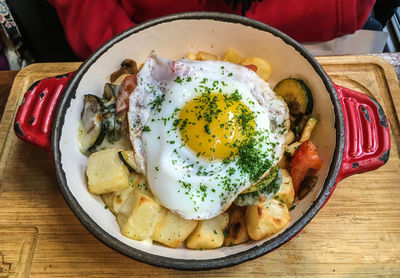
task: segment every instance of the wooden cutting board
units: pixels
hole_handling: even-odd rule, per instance
[[[354,176],[340,182],[329,201],[299,235],[276,251],[249,262],[229,268],[212,271],[196,271],[196,277],[299,276],[362,276],[367,275],[400,276],[400,178],[399,139],[400,93],[399,84],[394,70],[389,63],[377,57],[367,56],[344,56],[340,57],[324,57],[318,59],[335,83],[372,95],[381,103],[390,121],[392,133],[392,149],[388,163],[378,170]],[[17,108],[25,91],[36,80],[72,71],[79,67],[78,63],[33,64],[21,71],[15,80],[0,127],[0,277],[119,277],[123,276],[138,277],[187,277],[195,273],[158,268],[134,261],[108,248],[93,237],[80,223],[70,210],[59,191],[51,158],[36,147],[20,141],[14,134],[12,122]]]

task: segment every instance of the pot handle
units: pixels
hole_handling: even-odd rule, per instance
[[[337,178],[337,182],[354,174],[375,170],[386,163],[389,158],[390,148],[391,144],[390,139],[390,132],[387,118],[380,104],[370,96],[347,88],[335,85],[342,107],[345,127],[345,146],[342,164]]]
[[[21,104],[18,109],[14,123],[14,130],[16,134],[20,139],[30,143],[32,143],[47,151],[50,151],[50,139],[53,120],[59,99],[73,73],[73,72],[40,80],[32,84],[24,96]]]

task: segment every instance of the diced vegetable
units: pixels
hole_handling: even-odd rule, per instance
[[[81,117],[83,125],[86,131],[85,135],[81,141],[83,151],[84,150],[89,150],[89,152],[97,146],[103,142],[106,132],[105,126],[103,122],[101,106],[100,100],[97,96],[91,95],[84,95],[84,106],[81,113]]]
[[[290,116],[291,120],[291,124],[290,128],[293,132],[295,136],[295,141],[299,141],[301,137],[302,133],[303,130],[309,118],[307,115],[303,114],[298,114],[300,115],[292,116],[292,115]]]
[[[290,143],[294,142],[295,139],[295,135],[292,130],[289,130],[287,134],[286,133],[285,144],[287,145],[292,144]]]
[[[123,190],[129,186],[129,172],[128,170],[121,161],[118,156],[118,149],[107,149],[105,150],[99,151],[91,154],[88,159],[86,172],[88,179],[88,187],[90,192],[94,194],[103,194]]]
[[[235,204],[239,206],[246,206],[253,205],[257,203],[262,202],[271,198],[279,190],[282,179],[282,173],[278,167],[277,173],[272,181],[269,180],[268,177],[260,182],[259,186],[259,190],[248,193],[241,194],[235,199]]]
[[[282,182],[280,186],[279,190],[273,197],[273,198],[282,202],[286,204],[288,208],[291,207],[292,204],[294,200],[295,194],[293,186],[292,179],[289,172],[285,169],[281,169],[282,173]]]
[[[115,193],[113,192],[108,193],[102,194],[100,195],[105,205],[105,209],[109,209],[113,214],[116,214],[113,208],[113,202]]]
[[[245,218],[249,236],[254,240],[259,240],[267,236],[273,235],[283,229],[290,221],[290,216],[288,208],[285,204],[273,198],[268,200],[263,203],[246,207],[246,213]]]
[[[294,115],[305,114],[310,115],[313,109],[313,97],[311,92],[303,80],[291,78],[281,80],[274,88],[275,93],[284,98],[289,108],[290,113]]]
[[[281,159],[278,163],[278,166],[282,169],[288,169],[289,167],[289,161],[290,163],[288,156],[284,155],[283,155]]]
[[[309,139],[300,145],[295,152],[291,161],[290,166],[290,174],[292,178],[294,188],[297,196],[299,190],[301,181],[305,178],[309,169],[313,169],[318,170],[322,167],[322,162],[318,154],[317,148]]]
[[[196,60],[196,54],[192,53],[188,53],[186,56],[187,59],[194,61]]]
[[[201,52],[198,52],[196,56],[196,60],[202,61],[213,60],[217,60],[217,56],[213,54],[205,52],[199,51]]]
[[[303,199],[312,189],[316,184],[318,180],[318,177],[316,176],[307,176],[301,183],[298,195],[299,200]]]
[[[197,225],[195,229],[192,233],[187,240],[187,247],[191,249],[209,249],[221,247],[224,241],[224,236],[223,231],[228,224],[229,220],[229,214],[225,212],[213,218],[205,220],[200,220]]]
[[[123,204],[117,217],[117,222],[123,235],[136,240],[142,240],[149,239],[153,233],[156,225],[162,215],[162,207],[155,201],[153,197],[145,191],[137,190],[139,187],[131,193]]]
[[[230,212],[229,218],[229,222],[224,232],[225,237],[224,240],[224,246],[230,246],[239,244],[244,242],[248,240],[249,238],[245,222],[244,216],[240,207],[234,207]]]
[[[197,220],[190,220],[184,219],[173,213],[167,209],[161,206],[161,216],[155,226],[151,239],[170,247],[175,248],[179,247],[182,243],[193,231],[196,227],[198,222]]]
[[[128,74],[134,74],[138,72],[138,70],[136,62],[134,60],[126,59],[124,60],[123,60],[120,66],[120,69],[111,74],[110,79],[110,80],[113,84],[121,75]]]
[[[256,68],[256,72],[258,76],[266,81],[268,81],[272,71],[271,66],[266,60],[259,57],[246,57],[239,63],[244,66],[250,65],[254,65]]]
[[[295,142],[294,142],[288,146],[285,146],[285,152],[289,154],[291,155],[289,156],[293,156],[295,152],[297,149],[301,144],[301,143],[297,141]]]
[[[107,134],[108,140],[111,144],[112,143],[118,140],[118,136],[116,132],[115,125],[115,116],[116,98],[115,85],[108,83],[106,83],[104,87],[104,92],[102,101],[103,103],[103,119],[107,130]]]
[[[317,125],[318,121],[316,118],[309,118],[304,127],[302,133],[300,140],[300,142],[303,142],[310,139],[311,138],[311,134],[316,125]]]
[[[270,169],[268,174],[263,179],[263,180],[255,184],[254,184],[242,192],[242,194],[244,193],[248,193],[256,191],[262,189],[267,185],[273,181],[278,173],[279,167],[274,167]]]
[[[116,85],[109,83],[105,83],[103,94],[103,99],[105,99],[107,103],[107,101],[110,101],[115,102],[115,101],[118,96],[118,89]]]
[[[223,61],[226,61],[231,62],[236,64],[240,64],[241,60],[243,59],[239,53],[232,49],[228,49],[225,53],[222,58]]]
[[[135,170],[139,167],[136,166],[136,162],[134,158],[134,152],[132,151],[119,151],[118,153],[119,157],[123,163],[129,170],[131,172],[137,173],[139,171]]]

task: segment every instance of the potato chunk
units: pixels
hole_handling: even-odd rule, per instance
[[[100,195],[105,205],[105,208],[111,209],[109,210],[114,214],[116,214],[114,210],[113,209],[113,202],[115,193],[113,192],[109,192],[111,193],[102,194]]]
[[[154,231],[155,226],[161,216],[161,207],[153,198],[149,190],[144,184],[138,184],[136,188],[130,194],[121,207],[117,216],[117,222],[120,226],[121,232],[124,236],[137,240],[144,240],[150,238]]]
[[[279,191],[275,194],[273,198],[277,199],[279,201],[284,202],[287,206],[289,209],[292,205],[294,200],[295,194],[294,188],[293,186],[292,179],[289,172],[285,169],[281,169],[282,175],[282,180]]]
[[[197,57],[197,55],[193,53],[188,53],[186,56],[186,58],[190,60],[195,61]]]
[[[249,236],[254,240],[259,240],[263,238],[274,234],[278,232],[284,228],[289,223],[290,219],[290,215],[287,206],[281,202],[273,198],[263,203],[251,206],[246,207],[246,214],[245,218]]]
[[[88,179],[88,188],[91,193],[96,194],[102,194],[109,193],[115,191],[123,190],[129,186],[129,170],[127,169],[119,158],[118,153],[119,149],[108,149],[100,151],[94,153],[89,156],[87,166],[86,172]]]
[[[224,245],[226,246],[230,246],[239,244],[244,242],[248,240],[249,238],[247,231],[247,229],[245,223],[245,219],[241,209],[242,208],[236,207],[231,210],[229,218],[229,222],[226,229],[225,230],[225,234],[226,236],[224,240]]]
[[[140,175],[136,173],[130,173],[129,182],[129,186],[125,189],[119,191],[115,191],[112,205],[113,211],[117,214],[119,213],[121,208],[124,203],[129,197],[129,196],[141,183],[140,187],[142,184],[146,184],[146,180],[145,180],[144,176]]]
[[[254,65],[257,67],[257,71],[256,72],[258,76],[266,81],[268,81],[269,78],[272,70],[270,64],[265,60],[259,57],[246,57],[241,61],[241,65],[245,65],[243,66],[250,65]]]
[[[169,209],[162,208],[161,212],[161,216],[159,220],[156,224],[153,234],[151,237],[152,239],[165,245],[171,247],[175,248],[180,246],[185,239],[192,233],[196,226],[198,221],[196,220],[187,220],[182,218],[168,210]]]
[[[200,220],[192,234],[188,237],[187,242],[187,247],[191,249],[209,249],[221,247],[224,241],[223,229],[225,229],[228,224],[229,220],[229,214],[225,212],[211,219],[204,220]]]
[[[240,64],[243,58],[242,57],[238,52],[232,49],[228,49],[225,53],[222,58],[223,61],[232,62],[230,63]]]
[[[198,52],[196,56],[196,60],[201,61],[213,60],[217,60],[217,56],[213,54],[205,52],[199,51],[201,52]]]

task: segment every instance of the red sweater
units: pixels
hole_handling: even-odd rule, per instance
[[[133,0],[48,0],[56,9],[65,31],[68,42],[77,55],[83,59],[87,58],[91,53],[108,40],[114,36],[138,23],[161,16],[180,12],[197,11],[216,11],[240,14],[240,6],[235,11],[222,0],[161,0],[157,1]],[[260,2],[254,2],[245,16],[268,24],[282,31],[300,42],[325,41],[347,34],[353,33],[364,25],[373,7],[375,0],[264,0]]]

